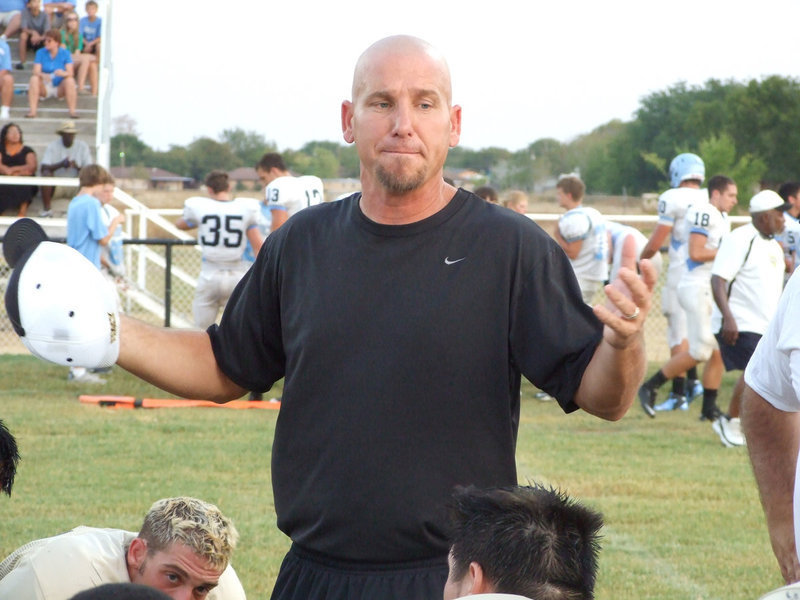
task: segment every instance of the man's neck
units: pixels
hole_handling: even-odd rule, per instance
[[[362,176],[362,196],[360,202],[360,207],[365,216],[374,222],[390,225],[402,225],[417,222],[425,219],[442,210],[453,198],[457,190],[444,182],[442,178],[434,178],[417,189],[403,194],[392,194],[379,184]]]

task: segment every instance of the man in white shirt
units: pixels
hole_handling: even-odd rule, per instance
[[[87,144],[81,140],[75,139],[78,131],[74,121],[69,120],[63,122],[56,132],[61,137],[48,145],[41,160],[40,171],[42,177],[77,177],[81,168],[92,163],[91,153]],[[54,186],[41,185],[43,208],[40,217],[52,217],[51,202],[55,190]]]
[[[752,222],[736,229],[723,238],[712,266],[711,286],[715,303],[712,315],[712,325],[726,370],[744,370],[777,307],[783,287],[784,264],[782,247],[773,237],[784,229],[783,212],[786,206],[780,196],[771,190],[765,190],[753,196],[749,206]],[[735,385],[727,416],[723,413],[711,424],[725,446],[740,446],[745,444],[739,421],[740,403],[744,380],[742,375]]]
[[[566,213],[560,217],[556,231],[555,239],[566,253],[571,263],[580,287],[584,303],[591,305],[597,292],[608,279],[609,257],[609,249],[605,218],[594,208],[582,206],[586,186],[576,175],[568,175],[560,178],[557,184],[558,200],[560,207],[567,209]]]
[[[800,444],[800,328],[796,327],[800,319],[800,276],[795,272],[784,289],[775,314],[751,358],[744,373],[745,384],[742,394],[741,420],[749,455],[765,515],[772,548],[786,583],[800,581],[800,563],[797,552],[800,538],[800,491],[797,487],[796,469]]]
[[[136,583],[159,589],[172,598],[206,598],[210,600],[245,600],[245,592],[229,561],[238,539],[238,533],[230,520],[213,505],[194,498],[177,497],[159,500],[152,505],[138,534],[122,530],[79,527],[61,535],[34,541],[16,550],[0,564],[0,598],[34,600],[68,600],[76,593],[108,583]]]
[[[460,488],[454,493],[451,508],[453,532],[448,560],[449,572],[443,595],[444,600],[460,598],[507,599],[569,598],[587,600],[592,598],[596,578],[599,535],[603,522],[602,515],[572,499],[560,491],[540,485],[482,489]]]

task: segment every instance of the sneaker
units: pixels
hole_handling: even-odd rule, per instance
[[[644,385],[642,385],[638,392],[640,403],[645,413],[652,418],[656,418],[654,406],[657,394],[656,390],[650,389]]]
[[[685,397],[671,392],[665,401],[655,406],[653,410],[658,411],[687,410],[688,408],[688,404]]]
[[[728,441],[735,446],[746,446],[746,441],[741,429],[741,420],[737,417],[731,417],[727,418],[723,418],[722,426],[724,427],[722,429]]]
[[[554,398],[545,392],[541,391],[534,394],[534,398],[540,401],[545,402],[552,401],[555,399]]]
[[[39,217],[42,218],[48,218],[53,217],[53,212],[51,209],[47,209],[40,212]]]
[[[70,371],[68,377],[68,381],[76,382],[81,383],[87,383],[101,385],[106,383],[106,380],[88,371],[84,372],[83,374],[77,375],[72,371]]]
[[[690,384],[690,393],[687,397],[687,401],[690,403],[694,400],[698,398],[702,398],[704,390],[703,386],[701,381],[697,380],[693,380]]]
[[[740,420],[737,418],[730,418],[723,414],[718,417],[712,424],[712,429],[719,435],[720,439],[724,446],[729,447],[742,446],[746,445],[744,437],[741,431]]]
[[[19,62],[15,65],[15,69],[19,70],[23,70],[25,68],[25,64],[23,62]]]

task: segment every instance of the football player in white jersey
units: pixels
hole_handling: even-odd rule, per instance
[[[564,250],[570,260],[580,287],[584,302],[591,305],[595,294],[608,279],[609,259],[609,243],[605,219],[596,209],[582,205],[586,185],[576,175],[561,176],[557,184],[558,203],[561,207],[567,209],[566,213],[560,217],[555,233],[555,239]]]
[[[266,153],[255,167],[261,183],[265,186],[265,202],[270,209],[272,218],[271,231],[277,230],[291,216],[306,207],[321,203],[324,199],[323,184],[321,178],[314,176],[292,176],[280,155],[276,153]]]
[[[798,242],[800,242],[800,182],[790,181],[782,184],[778,191],[779,196],[790,205],[784,212],[785,227],[783,232],[775,235],[775,239],[780,243],[784,251],[786,267],[785,281],[790,276],[797,264]]]
[[[658,203],[658,222],[639,258],[651,258],[660,252],[662,246],[669,237],[668,256],[668,269],[665,283],[661,290],[662,311],[668,321],[667,338],[671,356],[687,351],[688,345],[687,340],[686,317],[677,297],[677,286],[686,268],[684,246],[688,240],[688,229],[685,219],[686,212],[691,205],[708,203],[708,193],[700,188],[705,176],[705,164],[700,157],[691,153],[684,153],[676,156],[671,162],[669,171],[671,188],[660,195]],[[658,406],[658,410],[677,409],[688,409],[687,396],[689,401],[702,392],[702,387],[697,380],[696,368],[688,372],[688,386],[683,374],[672,379],[672,391],[667,400]],[[655,416],[655,394],[644,402],[640,394],[643,408],[648,415]]]
[[[198,242],[202,251],[202,264],[193,304],[195,326],[204,330],[215,322],[220,309],[224,307],[234,288],[251,264],[242,259],[248,240],[257,254],[264,239],[259,229],[262,219],[258,200],[251,198],[235,198],[231,196],[228,174],[223,171],[213,171],[204,179],[209,197],[190,197],[185,201],[183,215],[176,223],[177,227],[185,230],[198,228]]]
[[[655,416],[646,407],[654,408],[651,403],[659,386],[665,382],[701,362],[707,362],[703,374],[703,398],[702,417],[714,422],[721,413],[716,403],[717,392],[722,379],[723,365],[718,345],[711,327],[711,317],[714,304],[710,282],[712,265],[722,237],[730,231],[730,223],[726,215],[737,202],[737,186],[730,178],[717,174],[708,181],[709,203],[692,205],[687,211],[685,219],[689,232],[689,239],[686,245],[686,270],[677,287],[679,301],[686,314],[688,339],[688,351],[680,352],[672,356],[670,360],[639,389],[640,402],[648,415]]]
[[[612,221],[607,221],[607,227],[609,239],[609,251],[611,268],[609,275],[609,282],[615,279],[622,264],[622,251],[626,237],[633,237],[636,246],[637,256],[641,254],[641,252],[647,243],[648,238],[637,229],[631,226]],[[656,269],[657,273],[660,273],[662,266],[662,258],[660,253],[655,255],[651,258],[651,262]]]

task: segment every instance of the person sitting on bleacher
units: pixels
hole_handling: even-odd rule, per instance
[[[63,17],[67,12],[76,10],[76,0],[44,0],[44,10],[50,15],[52,26],[57,28],[62,26],[63,22]]]
[[[0,129],[0,176],[35,176],[37,169],[37,157],[35,151],[28,146],[24,145],[22,131],[15,123],[9,122]],[[33,197],[38,190],[38,186],[22,185],[0,185],[0,214],[9,209],[16,212],[17,217],[25,217]]]
[[[56,97],[65,98],[70,117],[76,119],[77,92],[74,75],[74,66],[70,52],[60,46],[61,35],[59,30],[51,29],[45,35],[44,47],[36,52],[33,71],[29,84],[28,97],[30,110],[26,117],[34,119],[37,115],[37,111],[40,98]]]
[[[9,111],[14,92],[14,81],[11,72],[11,51],[9,46],[4,37],[0,37],[0,120],[7,120],[10,118]]]
[[[85,93],[85,85],[88,74],[92,96],[96,96],[98,79],[97,60],[95,56],[86,52],[83,37],[80,32],[78,24],[79,20],[77,12],[71,11],[65,14],[64,24],[61,30],[61,47],[70,51],[76,71],[76,80],[77,90],[79,94]]]
[[[84,52],[95,55],[99,64],[99,60],[101,45],[101,35],[102,19],[97,15],[98,9],[98,3],[94,0],[88,0],[85,5],[86,15],[80,19],[79,26],[80,32],[84,39]]]
[[[0,24],[3,28],[2,39],[13,37],[20,30],[21,17],[21,13],[25,5],[25,0],[0,0]]]
[[[49,14],[42,10],[41,5],[41,0],[28,0],[26,9],[22,12],[21,25],[21,29],[19,41],[19,61],[16,66],[16,69],[20,70],[24,69],[28,49],[37,50],[43,47],[45,34],[51,27],[51,20]]]

